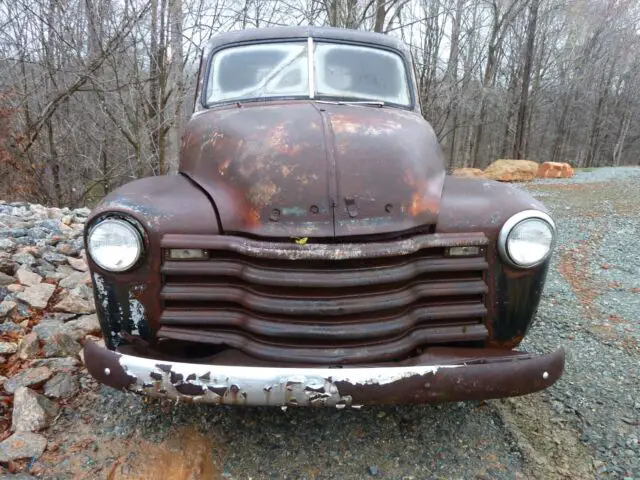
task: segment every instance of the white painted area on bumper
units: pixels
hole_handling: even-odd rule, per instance
[[[351,397],[340,393],[338,386],[346,384],[355,386],[386,385],[416,376],[434,375],[442,368],[457,368],[462,365],[353,368],[302,368],[248,367],[196,364],[160,361],[122,354],[119,358],[120,364],[135,381],[128,388],[134,391],[148,395],[215,404],[336,406],[341,407],[353,404]]]

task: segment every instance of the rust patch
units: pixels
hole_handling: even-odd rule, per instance
[[[337,134],[354,134],[359,133],[368,136],[373,136],[385,134],[392,134],[398,131],[402,128],[402,123],[390,116],[381,117],[371,116],[367,118],[365,116],[334,113],[331,116],[331,123],[333,131]]]
[[[289,176],[290,173],[294,170],[295,166],[286,165],[282,165],[281,170],[282,174],[285,178]]]
[[[244,213],[243,217],[246,225],[251,225],[256,226],[260,224],[261,222],[260,213],[254,208],[247,208],[244,212]]]
[[[343,115],[337,114],[331,116],[331,123],[333,131],[338,134],[352,133],[357,133],[361,127],[358,119],[354,117]]]
[[[227,159],[223,160],[218,169],[218,171],[221,176],[224,176],[231,162],[231,159],[229,158],[225,158]]]
[[[289,136],[290,127],[283,124],[277,126],[270,131],[268,137],[268,144],[274,151],[287,156],[293,156],[297,154],[301,151],[301,146],[293,143]]]
[[[280,188],[274,183],[270,181],[263,181],[251,187],[248,192],[248,197],[252,204],[258,206],[266,206],[270,204],[272,197],[280,191]]]
[[[414,174],[410,174],[409,172],[405,172],[404,179],[405,184],[414,190],[411,196],[410,202],[407,208],[408,213],[413,217],[417,217],[426,212],[437,213],[440,207],[439,196],[436,192],[432,192],[436,195],[429,193],[430,183],[421,178],[419,178]]]

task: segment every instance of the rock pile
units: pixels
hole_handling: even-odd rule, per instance
[[[505,182],[521,182],[528,181],[538,178],[569,178],[574,175],[574,171],[570,164],[557,162],[544,162],[540,164],[527,160],[514,160],[502,159],[497,160],[487,167],[484,171],[477,168],[460,168],[452,170],[452,175],[457,177],[478,178],[485,178]]]
[[[86,337],[100,335],[83,243],[83,227],[90,210],[84,208],[75,210],[51,208],[23,203],[0,202],[0,462],[5,463],[24,458],[35,459],[46,450],[47,440],[42,433],[57,414],[62,403],[77,393],[79,388],[75,373],[81,366],[78,356]]]

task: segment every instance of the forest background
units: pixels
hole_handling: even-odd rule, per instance
[[[640,2],[631,0],[79,0],[0,0],[0,199],[25,200],[49,205],[74,207],[90,204],[120,185],[140,177],[176,172],[181,133],[193,107],[193,92],[201,51],[208,40],[218,33],[236,29],[288,25],[334,26],[381,32],[404,40],[412,48],[424,116],[433,125],[445,153],[449,168],[467,166],[483,168],[497,158],[524,158],[539,161],[563,161],[582,168],[640,164]]]

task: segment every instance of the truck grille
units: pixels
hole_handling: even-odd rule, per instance
[[[268,360],[330,365],[395,361],[409,358],[426,345],[485,340],[488,334],[484,324],[486,284],[486,237],[482,234],[430,234],[397,241],[354,244],[297,244],[259,241],[230,236],[167,235],[162,240],[163,249],[203,249],[206,260],[170,260],[167,254],[162,266],[163,284],[161,295],[163,306],[158,337],[227,346],[255,357]],[[480,255],[471,257],[450,257],[445,254],[450,246],[480,246]]]

